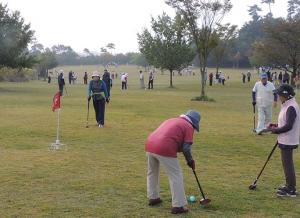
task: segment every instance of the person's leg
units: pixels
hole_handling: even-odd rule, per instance
[[[258,109],[258,122],[256,131],[257,133],[264,129],[265,125],[265,115],[264,108],[259,106],[257,107]]]
[[[286,180],[286,186],[289,190],[294,191],[296,190],[296,179],[294,166],[293,159],[293,149],[281,149],[281,156],[283,168]]]
[[[264,112],[265,110],[265,127],[263,128],[267,128],[266,124],[267,125],[272,122],[272,105],[265,107]]]
[[[164,157],[157,155],[158,160],[164,165],[166,172],[168,176],[170,187],[172,195],[172,207],[184,207],[187,203],[187,202],[184,189],[183,178],[182,170],[181,169],[177,158]]]
[[[98,124],[99,124],[99,107],[98,102],[100,101],[97,101],[93,100],[93,104],[95,112],[95,117]]]
[[[103,99],[104,100],[100,100],[99,103],[99,113],[98,111],[99,115],[99,124],[104,125],[105,111],[105,100]]]
[[[160,166],[159,161],[155,156],[150,153],[147,152],[148,162],[147,181],[147,196],[150,200],[152,199],[156,199],[160,198],[159,191],[159,168]]]

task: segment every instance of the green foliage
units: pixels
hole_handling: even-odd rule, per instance
[[[30,80],[32,80],[36,78],[35,73],[32,69],[24,68],[21,69],[19,68],[2,67],[1,69],[0,67],[0,82],[6,81],[11,82],[24,82]]]
[[[169,16],[164,13],[163,15],[159,16],[156,21],[153,17],[152,19],[151,26],[154,35],[149,30],[145,29],[141,34],[138,34],[138,39],[139,47],[141,52],[145,57],[149,64],[161,69],[165,69],[170,71],[170,87],[174,86],[172,85],[172,74],[174,70],[180,70],[189,65],[195,56],[195,52],[193,50],[191,46],[191,42],[188,40],[187,35],[186,23],[178,13],[173,20]]]
[[[0,4],[0,66],[5,66],[15,68],[29,67],[33,65],[34,59],[29,53],[27,49],[28,44],[33,41],[34,32],[30,28],[30,24],[25,24],[24,20],[21,16],[19,11],[10,12],[6,5]]]

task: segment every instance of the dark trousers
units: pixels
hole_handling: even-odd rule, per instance
[[[84,79],[84,84],[87,84],[87,79]]]
[[[64,87],[63,85],[59,85],[59,90],[61,94],[61,97],[63,95],[63,91]]]
[[[104,121],[105,107],[105,99],[100,99],[102,100],[93,100],[93,104],[95,112],[96,118],[97,123],[103,125],[104,125]]]
[[[127,83],[126,82],[122,82],[122,90],[125,89],[127,89]]]
[[[248,82],[250,82],[250,77],[248,77]]]
[[[209,78],[209,86],[212,86],[213,81],[212,77],[210,80]]]
[[[294,166],[293,159],[293,149],[285,148],[283,149],[281,149],[281,156],[283,168],[286,180],[286,187],[291,190],[295,190],[296,184],[296,179]]]
[[[69,84],[71,84],[72,80],[73,79],[69,77]]]
[[[149,80],[148,85],[148,89],[153,89],[153,80]]]

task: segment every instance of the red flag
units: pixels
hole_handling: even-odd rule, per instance
[[[57,92],[53,98],[52,110],[54,113],[55,110],[60,108],[60,101],[61,93],[59,92]]]

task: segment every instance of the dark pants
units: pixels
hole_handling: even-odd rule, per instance
[[[211,77],[209,80],[209,86],[212,86],[213,80]]]
[[[61,97],[63,95],[63,91],[64,87],[63,85],[59,85],[59,90],[61,94]]]
[[[222,85],[225,85],[225,79],[220,80],[222,81]]]
[[[69,84],[71,84],[72,80],[73,79],[69,77]]]
[[[126,82],[122,82],[122,90],[125,89],[127,89],[127,83]]]
[[[104,121],[105,107],[105,99],[100,99],[102,100],[93,100],[93,104],[96,116],[96,120],[98,124],[104,125]]]
[[[296,179],[294,166],[293,159],[293,149],[291,148],[283,148],[285,149],[281,149],[281,155],[282,163],[286,180],[286,187],[291,190],[295,190],[296,184]]]
[[[84,84],[87,84],[87,79],[84,79]]]
[[[148,85],[148,89],[153,89],[153,80],[149,80]]]
[[[251,77],[248,77],[248,81],[249,83],[251,79],[249,78]]]

